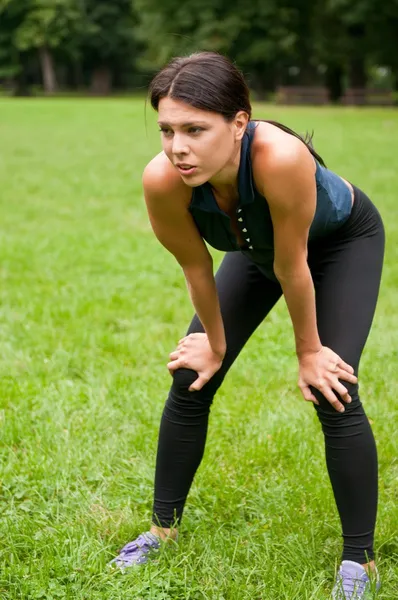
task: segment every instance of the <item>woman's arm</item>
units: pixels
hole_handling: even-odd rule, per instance
[[[210,273],[208,269],[202,269],[192,268],[188,267],[183,267],[191,300],[197,314],[203,326],[206,333],[212,350],[222,361],[226,351],[226,344],[224,328],[212,268]]]
[[[274,231],[274,272],[281,285],[294,329],[297,356],[299,360],[300,372],[299,386],[306,400],[318,402],[310,389],[310,384],[320,390],[336,410],[343,411],[344,407],[335,395],[334,390],[347,402],[351,400],[347,390],[340,382],[339,378],[355,383],[356,379],[352,368],[330,349],[323,347],[319,337],[316,318],[315,292],[312,277],[307,262],[307,249],[309,230],[316,210],[316,189],[314,161],[308,150],[299,140],[292,139],[286,144],[277,146],[274,152],[268,154],[262,174],[262,188],[269,205]]]
[[[312,277],[307,262],[307,248],[309,229],[315,213],[316,201],[315,164],[307,149],[301,142],[292,139],[293,145],[288,149],[280,149],[278,154],[274,153],[268,160],[267,173],[264,183],[264,193],[269,205],[274,231],[274,272],[282,287],[294,329],[296,349],[298,356],[311,352],[317,352],[321,349],[316,320],[315,295]]]
[[[214,279],[212,258],[188,210],[188,206],[191,198],[192,190],[183,184],[178,173],[174,174],[158,155],[146,168],[143,175],[144,194],[151,224],[155,234],[159,240],[174,256],[183,269],[192,303],[207,335],[212,352],[222,361],[226,350],[225,333]]]

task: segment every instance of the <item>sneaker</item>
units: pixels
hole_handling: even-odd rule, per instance
[[[159,537],[150,532],[146,532],[141,534],[133,541],[124,546],[117,557],[110,561],[109,566],[123,569],[137,565],[141,565],[147,563],[150,558],[160,550],[161,541]]]
[[[335,585],[332,592],[332,600],[370,600],[374,598],[374,594],[380,587],[380,583],[377,571],[376,569],[375,577],[369,577],[364,567],[360,564],[352,561],[347,560],[342,562],[337,576]]]

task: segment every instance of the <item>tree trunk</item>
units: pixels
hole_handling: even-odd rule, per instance
[[[70,69],[69,78],[69,82],[71,86],[75,89],[80,90],[85,86],[83,70],[80,61],[75,61],[72,65]]]
[[[305,87],[315,86],[319,85],[319,77],[317,72],[314,66],[309,63],[309,56],[311,56],[310,50],[304,50],[302,57],[299,64],[300,71],[298,75],[298,85]]]
[[[39,53],[44,89],[46,94],[52,94],[56,91],[57,85],[52,54],[47,46],[43,46],[39,48]]]
[[[109,95],[112,89],[112,73],[111,69],[107,66],[102,65],[93,70],[91,81],[91,92],[95,95]]]
[[[31,91],[27,82],[26,70],[23,63],[21,63],[21,67],[19,73],[15,76],[14,80],[14,84],[13,95],[16,96],[31,96]]]
[[[255,95],[255,99],[258,101],[265,101],[269,95],[275,91],[276,85],[275,81],[276,79],[275,73],[273,68],[268,65],[261,65],[261,68],[253,68],[250,79],[250,85]]]
[[[365,89],[367,82],[367,76],[365,62],[365,57],[367,56],[365,42],[365,28],[363,24],[356,23],[347,28],[351,43],[351,50],[348,63],[348,87],[354,89]]]
[[[313,46],[314,42],[315,22],[314,22],[318,2],[316,0],[310,3],[302,1],[297,3],[298,16],[297,29],[296,33],[298,37],[296,47],[296,63],[300,70],[298,74],[297,85],[305,87],[313,87],[319,85],[319,76],[315,64],[312,60],[314,54],[314,50]]]
[[[395,92],[398,92],[398,65],[391,67],[392,74],[392,78],[393,88]]]
[[[325,77],[325,81],[327,89],[328,88],[330,100],[333,102],[338,102],[343,94],[343,67],[339,64],[329,64],[327,67],[327,71]]]
[[[349,87],[358,89],[362,89],[366,88],[367,81],[367,77],[365,65],[365,61],[363,56],[359,56],[355,57],[352,57],[349,63]]]

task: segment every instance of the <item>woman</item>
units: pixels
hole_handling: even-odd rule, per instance
[[[181,265],[196,314],[186,336],[180,340],[167,365],[174,379],[161,422],[156,470],[152,529],[124,547],[114,563],[122,568],[145,562],[163,540],[175,539],[190,486],[203,455],[210,407],[216,392],[246,341],[283,294],[293,323],[299,370],[299,386],[305,400],[314,403],[325,437],[327,466],[342,524],[344,543],[342,562],[333,593],[336,599],[364,598],[375,576],[373,541],[377,503],[377,457],[373,435],[358,395],[358,365],[372,322],[378,294],[384,250],[384,231],[379,213],[362,191],[328,170],[310,144],[288,128],[273,122],[252,121],[248,88],[242,75],[228,59],[215,53],[200,53],[174,60],[156,75],[150,86],[151,102],[159,117],[163,149],[146,167],[143,178],[146,203],[154,233]],[[227,253],[214,279],[211,257],[203,240]]]

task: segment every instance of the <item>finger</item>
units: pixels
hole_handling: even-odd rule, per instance
[[[177,359],[177,360],[170,361],[167,365],[168,370],[172,373],[179,368],[183,367],[181,359]]]
[[[189,391],[199,391],[209,380],[210,379],[206,377],[202,375],[203,376],[200,376],[193,382],[189,388]]]
[[[180,352],[176,350],[177,351],[174,351],[169,354],[169,358],[172,360],[174,360],[178,359]]]
[[[332,385],[333,388],[345,402],[350,403],[351,401],[351,397],[346,387],[344,386],[336,379],[336,380]]]
[[[338,364],[337,366],[342,369],[352,374],[354,373],[354,368],[350,365],[341,359],[339,359]]]
[[[299,385],[300,389],[305,400],[308,401],[312,402],[318,405],[319,405],[319,402],[308,386],[303,385]]]
[[[347,371],[339,369],[337,373],[336,373],[338,378],[353,384],[355,384],[358,382],[358,378],[353,374],[347,372]]]
[[[328,385],[323,385],[318,388],[319,390],[331,405],[334,407],[336,411],[340,412],[344,412],[345,410],[344,406],[341,403]]]

